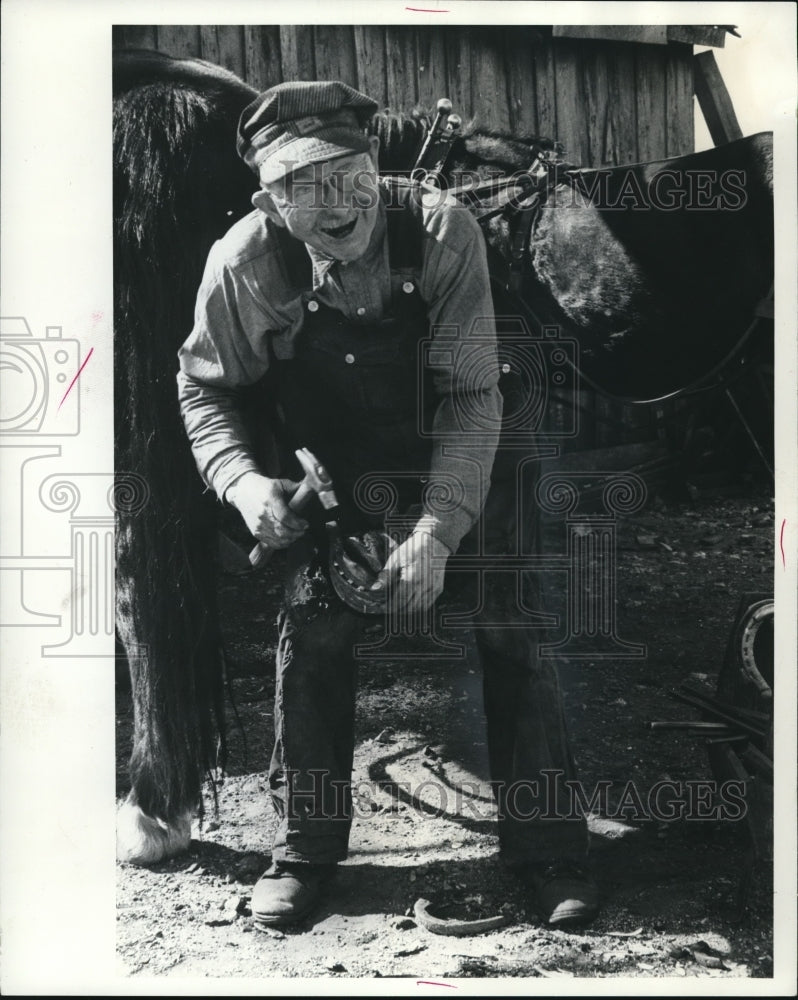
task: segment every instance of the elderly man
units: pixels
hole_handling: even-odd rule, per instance
[[[443,590],[447,559],[454,552],[511,551],[518,527],[515,497],[495,463],[502,411],[492,302],[482,232],[467,210],[439,194],[376,176],[378,141],[363,131],[377,103],[341,82],[291,82],[270,89],[246,108],[239,122],[238,151],[260,179],[254,210],[212,248],[197,301],[194,328],[180,352],[179,390],[182,413],[201,475],[223,500],[237,507],[254,536],[271,548],[288,548],[285,604],[280,616],[275,709],[276,741],[268,780],[278,820],[270,867],[252,891],[252,916],[267,926],[294,922],[310,911],[336,864],[347,856],[357,665],[352,651],[372,619],[347,607],[333,592],[328,574],[322,511],[294,512],[289,505],[297,482],[268,477],[259,466],[240,402],[243,388],[259,383],[293,447],[307,446],[331,472],[349,532],[375,528],[375,519],[358,500],[356,483],[374,472],[394,482],[396,505],[409,516],[410,529],[370,586],[389,595],[392,614],[412,614],[431,607]],[[483,662],[490,760],[503,858],[534,886],[542,916],[555,925],[591,919],[598,909],[596,885],[582,867],[587,839],[585,818],[538,814],[546,774],[575,778],[554,670],[538,659],[535,630],[486,624],[518,611],[516,585],[509,573],[496,575],[477,614],[476,642]],[[470,441],[469,459],[452,457],[444,445],[460,434]],[[427,371],[418,371],[418,341],[431,337]]]

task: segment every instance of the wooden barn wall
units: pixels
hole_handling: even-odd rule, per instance
[[[436,26],[421,28],[402,26],[161,26],[121,26],[114,28],[114,45],[154,48],[176,56],[198,56],[225,66],[260,90],[288,79],[339,79],[370,94],[383,106],[406,109],[416,104],[432,105],[445,95],[464,118],[474,116],[485,126],[558,139],[564,144],[568,160],[587,166],[611,165],[683,154],[693,150],[692,45],[673,43],[665,45],[555,38],[546,27]]]

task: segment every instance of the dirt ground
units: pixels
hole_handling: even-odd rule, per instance
[[[361,669],[355,768],[356,814],[349,856],[316,913],[300,924],[280,931],[255,927],[248,906],[253,884],[268,865],[274,817],[265,787],[272,738],[273,662],[280,559],[263,574],[223,577],[221,597],[239,725],[230,710],[230,769],[218,792],[218,816],[209,797],[204,826],[197,825],[189,854],[149,869],[118,865],[118,954],[123,974],[138,976],[408,978],[426,982],[468,977],[772,977],[772,885],[769,856],[758,862],[744,912],[738,913],[738,890],[747,842],[742,822],[592,817],[591,854],[605,903],[597,921],[577,933],[546,929],[535,913],[534,901],[500,864],[488,777],[479,670],[471,654],[444,662],[401,658],[375,661]],[[645,790],[664,778],[679,782],[712,778],[702,738],[675,731],[651,731],[650,721],[699,717],[668,693],[685,680],[713,691],[740,597],[752,591],[771,592],[774,549],[773,507],[767,487],[746,487],[651,501],[643,510],[617,521],[617,626],[621,639],[647,645],[645,658],[566,662],[559,668],[574,750],[584,785],[610,780],[613,805],[629,780]],[[474,937],[432,935],[413,916],[414,903],[423,897],[437,915],[475,918],[504,913],[506,926]],[[124,794],[131,724],[129,695],[119,691],[118,751],[119,793]],[[562,551],[561,525],[547,527],[547,544]]]

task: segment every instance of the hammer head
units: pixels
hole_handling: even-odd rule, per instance
[[[307,486],[317,493],[322,504],[326,510],[336,506],[338,502],[334,492],[332,480],[326,469],[307,448],[300,448],[295,454],[303,469]]]

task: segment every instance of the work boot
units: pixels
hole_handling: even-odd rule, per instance
[[[588,871],[574,862],[560,861],[535,870],[531,874],[531,881],[536,894],[537,906],[540,915],[549,926],[558,927],[587,923],[595,918],[599,911],[599,891],[596,883]]]
[[[334,875],[335,865],[317,865],[305,863],[277,862],[273,864],[260,878],[254,887],[251,900],[252,919],[263,925],[274,926],[292,923],[300,920],[314,908],[320,899],[323,886]]]

